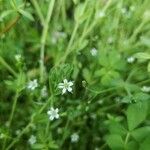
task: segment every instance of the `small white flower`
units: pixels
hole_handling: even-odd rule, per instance
[[[121,10],[122,14],[126,14],[127,13],[127,9],[126,8],[122,8]]]
[[[15,131],[15,134],[18,135],[20,134],[21,130],[19,130],[19,129]]]
[[[107,41],[109,44],[112,44],[114,40],[113,37],[109,37]]]
[[[73,82],[71,81],[67,81],[69,80],[65,79],[64,78],[63,83],[59,83],[58,86],[59,89],[62,89],[62,94],[66,93],[68,90],[68,92],[72,92],[72,90]]]
[[[135,60],[135,58],[131,56],[132,57],[128,57],[127,60],[128,63],[133,63]]]
[[[78,142],[79,138],[79,135],[77,133],[73,133],[71,136],[71,142],[74,143]]]
[[[54,32],[53,32],[51,41],[52,41],[53,44],[56,44],[59,39],[63,39],[67,37],[65,36],[67,36],[65,32],[62,32],[56,31]]]
[[[49,119],[51,120],[58,119],[59,118],[59,114],[58,113],[59,109],[58,108],[54,109],[55,108],[51,107],[50,110],[47,111],[48,116],[49,114]]]
[[[3,139],[5,136],[5,134],[1,133],[0,135],[0,139]]]
[[[105,16],[105,12],[101,11],[98,12],[98,17],[101,18],[103,18]]]
[[[141,89],[142,91],[147,93],[150,92],[150,87],[146,86],[143,86]]]
[[[90,52],[92,56],[96,56],[97,54],[97,49],[96,48],[92,48]]]
[[[130,10],[133,11],[135,10],[135,6],[130,6]]]
[[[33,135],[31,135],[28,141],[30,145],[32,145],[36,143],[36,137]]]
[[[38,87],[38,84],[37,79],[32,80],[34,81],[29,81],[27,85],[27,88],[33,91],[34,89]]]
[[[16,54],[15,57],[16,61],[18,61],[18,63],[21,59],[21,55],[20,54]]]
[[[41,90],[41,95],[43,98],[48,96],[47,87],[45,85]]]

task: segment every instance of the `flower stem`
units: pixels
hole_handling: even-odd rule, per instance
[[[45,20],[44,25],[41,38],[41,43],[40,58],[40,81],[43,82],[44,78],[44,60],[45,46],[47,36],[48,30],[48,25],[50,21],[52,14],[52,13],[54,6],[55,0],[51,0],[49,3],[48,12],[47,13],[46,22]]]
[[[15,76],[17,76],[17,74],[6,61],[0,56],[0,62],[9,72]]]

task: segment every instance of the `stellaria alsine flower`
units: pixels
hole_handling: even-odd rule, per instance
[[[65,79],[64,78],[63,83],[59,83],[58,86],[59,89],[62,89],[62,94],[66,93],[68,90],[68,92],[72,92],[72,90],[73,82],[71,81],[67,81],[69,80]]]
[[[58,115],[59,109],[58,108],[54,109],[55,108],[51,107],[50,110],[47,111],[47,113],[49,117],[50,120],[58,119],[59,117],[59,113]]]

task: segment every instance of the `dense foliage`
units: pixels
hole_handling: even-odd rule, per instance
[[[62,150],[120,150],[150,150],[150,0],[0,0],[0,150],[28,150],[32,149],[47,150],[55,149]]]

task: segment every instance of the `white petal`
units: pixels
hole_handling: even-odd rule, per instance
[[[66,89],[70,92],[73,90],[71,89],[73,88],[69,87]]]
[[[59,109],[57,107],[55,110],[57,114],[59,110]]]
[[[69,82],[68,83],[69,86],[73,86],[73,82],[71,81]]]
[[[53,116],[49,116],[50,121],[51,120],[54,120],[54,117]]]
[[[65,82],[63,83],[68,83],[67,79],[62,80]]]
[[[47,110],[47,114],[50,115],[51,113],[50,109],[48,112]]]
[[[56,114],[55,118],[58,119],[59,118],[59,114]]]
[[[63,88],[62,93],[62,94],[66,93],[66,88]]]

